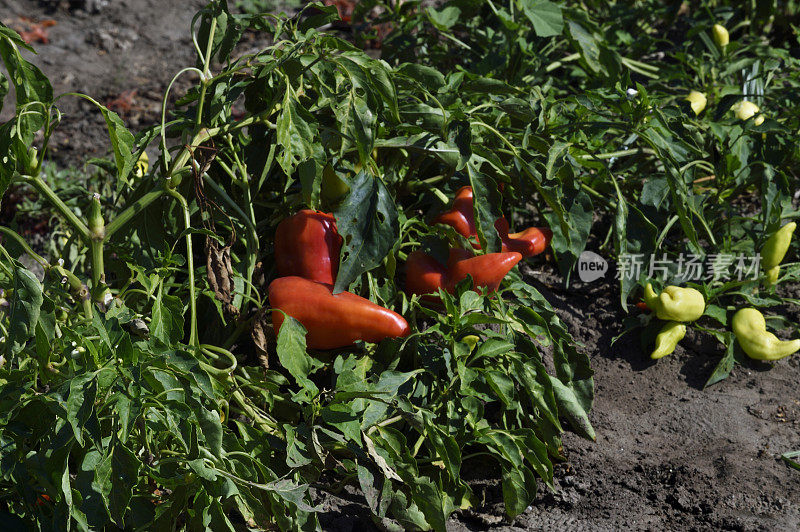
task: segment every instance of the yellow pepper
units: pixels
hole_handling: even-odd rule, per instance
[[[800,339],[785,341],[780,340],[772,333],[766,330],[766,322],[762,313],[755,308],[745,308],[737,311],[732,320],[732,329],[743,351],[751,358],[759,360],[777,360],[790,355],[800,350]]]
[[[729,44],[729,34],[726,28],[719,24],[715,24],[712,28],[712,35],[713,39],[717,46],[723,49]]]
[[[675,349],[679,341],[683,339],[686,333],[686,325],[673,321],[668,321],[662,328],[656,338],[654,351],[650,355],[651,359],[659,359],[672,353]]]
[[[705,108],[707,103],[707,99],[705,94],[695,90],[691,90],[685,99],[690,102],[690,105],[695,114],[695,115],[699,115]]]
[[[776,284],[780,271],[780,265],[784,258],[789,248],[793,233],[797,226],[796,222],[789,222],[776,231],[766,242],[762,248],[761,253],[761,264],[766,273],[766,284],[769,286]]]
[[[738,119],[745,121],[749,119],[759,112],[759,107],[754,103],[743,99],[732,107]],[[765,120],[763,114],[760,114],[754,118],[754,126],[760,126]]]
[[[705,310],[705,300],[702,294],[696,289],[673,286],[666,287],[662,293],[657,295],[649,282],[645,288],[644,297],[645,302],[650,309],[654,310],[659,319],[670,321],[685,322],[695,321],[702,316]]]
[[[135,164],[133,172],[136,178],[141,178],[147,173],[149,166],[149,158],[146,152],[143,151]]]

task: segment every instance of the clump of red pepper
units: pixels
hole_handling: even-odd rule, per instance
[[[552,231],[548,228],[531,227],[517,233],[509,233],[509,224],[505,218],[501,217],[493,224],[502,240],[502,252],[518,252],[524,257],[536,256],[544,251],[552,239]],[[477,239],[473,202],[473,189],[469,186],[464,186],[457,192],[450,210],[439,215],[433,222],[452,226],[457,232],[469,240],[475,249],[480,249],[480,245]]]
[[[473,281],[473,289],[484,288],[489,292],[496,291],[505,275],[522,259],[522,255],[517,252],[492,253],[483,255],[475,256],[470,251],[456,248],[450,248],[447,266],[441,263],[430,255],[418,250],[411,253],[406,261],[406,291],[411,294],[427,294],[436,293],[440,287],[452,293],[458,283],[470,275]]]
[[[305,209],[281,221],[277,228],[275,238],[275,253],[277,272],[280,277],[297,276],[322,283],[334,284],[338,272],[340,253],[343,241],[337,231],[335,218],[331,214]]]
[[[333,286],[338,272],[340,253],[343,241],[336,228],[336,220],[331,214],[309,210],[300,210],[297,214],[285,219],[278,225],[275,238],[275,257],[279,278],[273,281],[268,288],[270,304],[275,309],[271,315],[276,335],[285,319],[284,313],[298,320],[307,330],[306,345],[313,349],[334,349],[351,345],[357,340],[378,342],[386,338],[407,336],[411,331],[403,316],[354,294],[345,292],[333,295]]]
[[[334,349],[348,346],[359,340],[376,343],[386,338],[407,336],[410,332],[410,328],[406,320],[398,314],[350,292],[343,292],[334,295],[331,285],[316,282],[295,276],[277,278],[268,287],[270,304],[274,309],[272,319],[275,332],[279,330],[285,318],[284,313],[298,320],[307,330],[306,342],[308,347],[315,349]]]

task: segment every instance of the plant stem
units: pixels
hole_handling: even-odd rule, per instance
[[[217,19],[213,18],[211,21],[211,25],[209,31],[207,44],[203,68],[203,73],[200,81],[201,83],[201,89],[198,102],[196,118],[195,117],[196,127],[200,127],[201,123],[205,97],[207,89],[209,83],[208,79],[210,76],[209,68],[211,59],[214,35],[216,30],[217,23]]]
[[[103,283],[104,285],[104,240],[93,240],[90,242],[92,269],[92,289],[95,293],[95,298],[100,297],[100,288]]]
[[[147,193],[128,206],[118,215],[105,226],[105,240],[107,240],[117,231],[130,221],[133,217],[138,215],[152,203],[166,192],[162,189],[157,189]]]
[[[34,187],[68,222],[80,235],[84,242],[88,244],[91,239],[88,227],[56,194],[40,177],[22,176],[24,182]]]
[[[191,229],[191,220],[187,202],[183,196],[175,190],[167,189],[167,193],[174,197],[180,204],[182,208],[184,216],[184,223],[187,233],[185,237],[186,241],[187,255],[187,265],[189,280],[190,330],[189,346],[199,347],[197,328],[196,293],[195,288],[195,278]]]

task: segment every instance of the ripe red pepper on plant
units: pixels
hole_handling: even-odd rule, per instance
[[[410,328],[406,320],[398,314],[350,292],[344,292],[334,295],[331,286],[295,276],[276,278],[268,288],[270,305],[274,308],[272,315],[273,326],[277,334],[285,318],[283,312],[299,321],[307,330],[306,342],[308,347],[315,349],[334,349],[348,346],[359,340],[375,343],[387,338],[408,336]]]
[[[522,255],[517,252],[492,253],[483,255],[475,256],[468,250],[450,248],[447,266],[442,264],[433,257],[419,250],[411,253],[407,259],[406,268],[406,292],[413,294],[428,294],[437,292],[440,287],[452,293],[458,283],[470,275],[473,280],[473,289],[484,288],[489,292],[496,291],[505,275],[522,259]]]
[[[502,217],[495,221],[495,227],[502,240],[502,252],[518,252],[524,257],[534,256],[543,252],[552,240],[552,231],[548,228],[530,227],[521,232],[509,234],[509,225],[506,218]],[[473,192],[471,186],[465,186],[458,190],[454,199],[452,208],[448,211],[441,214],[435,219],[433,223],[440,223],[452,226],[457,232],[470,240],[474,249],[480,249],[480,245],[477,239],[477,232],[474,219]]]
[[[338,271],[340,252],[343,240],[337,231],[335,218],[331,214],[305,209],[281,221],[276,230],[275,241],[275,255],[277,271],[280,277],[296,276],[331,285],[335,282]]]

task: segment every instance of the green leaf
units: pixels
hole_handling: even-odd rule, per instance
[[[14,271],[14,294],[9,313],[9,321],[7,343],[7,348],[12,356],[21,352],[30,338],[34,336],[43,300],[42,286],[33,274],[27,269],[17,266]]]
[[[585,63],[593,73],[599,73],[603,70],[600,64],[600,53],[601,55],[600,45],[594,35],[588,31],[585,27],[575,21],[569,21],[568,25],[571,37],[577,43],[581,56]]]
[[[160,341],[165,345],[171,345],[181,340],[183,336],[183,304],[179,297],[159,293],[153,305],[152,316],[150,327],[150,331],[151,337]]]
[[[733,336],[730,332],[726,332],[725,335],[727,340],[726,345],[727,345],[726,352],[722,359],[720,360],[704,385],[704,389],[727,378],[732,370],[736,362],[735,355],[735,344]]]
[[[216,458],[221,458],[223,438],[223,430],[219,413],[215,411],[209,410],[203,407],[198,404],[193,408],[198,420],[200,430],[204,438],[209,450]]]
[[[281,111],[276,123],[277,129],[277,142],[280,147],[280,152],[278,156],[278,161],[281,167],[287,175],[291,175],[298,164],[311,158],[316,155],[316,149],[313,141],[317,138],[318,132],[314,117],[298,102],[296,94],[290,89],[285,91]]]
[[[8,76],[15,89],[16,98],[17,114],[22,115],[19,120],[20,129],[15,133],[27,146],[33,142],[35,134],[44,126],[46,116],[53,101],[53,89],[47,77],[34,65],[24,59],[17,48],[5,39],[0,38],[0,55],[8,72]]]
[[[556,377],[550,376],[554,394],[561,414],[566,417],[575,432],[581,436],[594,441],[596,437],[595,432],[588,418],[588,413],[572,388],[565,385]]]
[[[128,177],[135,163],[132,153],[134,149],[134,135],[127,129],[117,113],[106,108],[98,103],[98,106],[105,120],[114,155],[114,159],[116,166],[118,183],[124,183],[129,184]]]
[[[290,373],[301,387],[307,390],[314,396],[318,393],[318,387],[307,377],[321,364],[309,356],[306,350],[306,329],[295,319],[287,315],[281,325],[277,339],[277,354],[282,367]]]
[[[549,37],[561,34],[564,26],[561,7],[555,3],[545,0],[519,0],[519,4],[527,18],[531,21],[535,32],[539,37]]]
[[[426,520],[433,530],[439,532],[445,532],[447,519],[450,513],[448,510],[448,505],[445,499],[446,495],[427,477],[420,477],[415,485],[415,489],[412,498],[424,515]]]
[[[321,414],[322,418],[325,422],[341,431],[344,436],[360,445],[361,443],[361,428],[359,418],[348,404],[337,403],[329,405],[322,409]]]
[[[84,373],[72,379],[69,383],[69,393],[66,404],[67,420],[72,427],[75,438],[79,445],[83,445],[83,428],[94,410],[94,404],[97,393],[97,382],[95,373]]]
[[[357,174],[350,183],[351,189],[350,193],[335,211],[338,232],[344,240],[339,270],[334,289],[334,293],[342,292],[361,275],[381,264],[386,256],[392,249],[399,235],[399,225],[397,208],[391,195],[382,181],[362,171]]]
[[[9,92],[9,82],[7,77],[2,73],[0,73],[0,111],[2,111],[5,99]],[[2,194],[0,192],[0,197]]]
[[[535,495],[535,480],[531,481],[526,474],[528,472],[527,468],[517,469],[508,469],[504,468],[502,475],[502,488],[506,514],[512,519],[525,511]],[[534,489],[533,493],[530,492],[530,484],[533,484]]]
[[[436,93],[446,85],[446,81],[444,76],[440,71],[428,66],[412,63],[405,63],[396,68],[397,73],[404,75],[421,84],[432,93]]]
[[[457,23],[462,11],[454,6],[449,6],[439,11],[429,6],[426,12],[430,21],[435,27],[441,31],[449,30],[453,25]]]
[[[482,248],[489,252],[499,252],[501,248],[501,241],[494,224],[503,215],[500,209],[501,197],[496,182],[489,176],[480,171],[476,163],[472,160],[467,166],[468,173],[473,192],[473,203],[476,229]]]
[[[459,478],[459,473],[461,465],[461,450],[459,445],[453,436],[443,431],[429,416],[425,416],[427,434],[429,442],[431,443],[439,459],[443,462],[445,469],[449,475],[451,480],[457,482]]]
[[[108,505],[111,516],[115,523],[121,528],[125,528],[125,516],[129,514],[129,505],[135,488],[139,482],[139,472],[142,465],[133,452],[124,445],[118,442],[113,446],[110,456],[110,489],[108,493]]]

